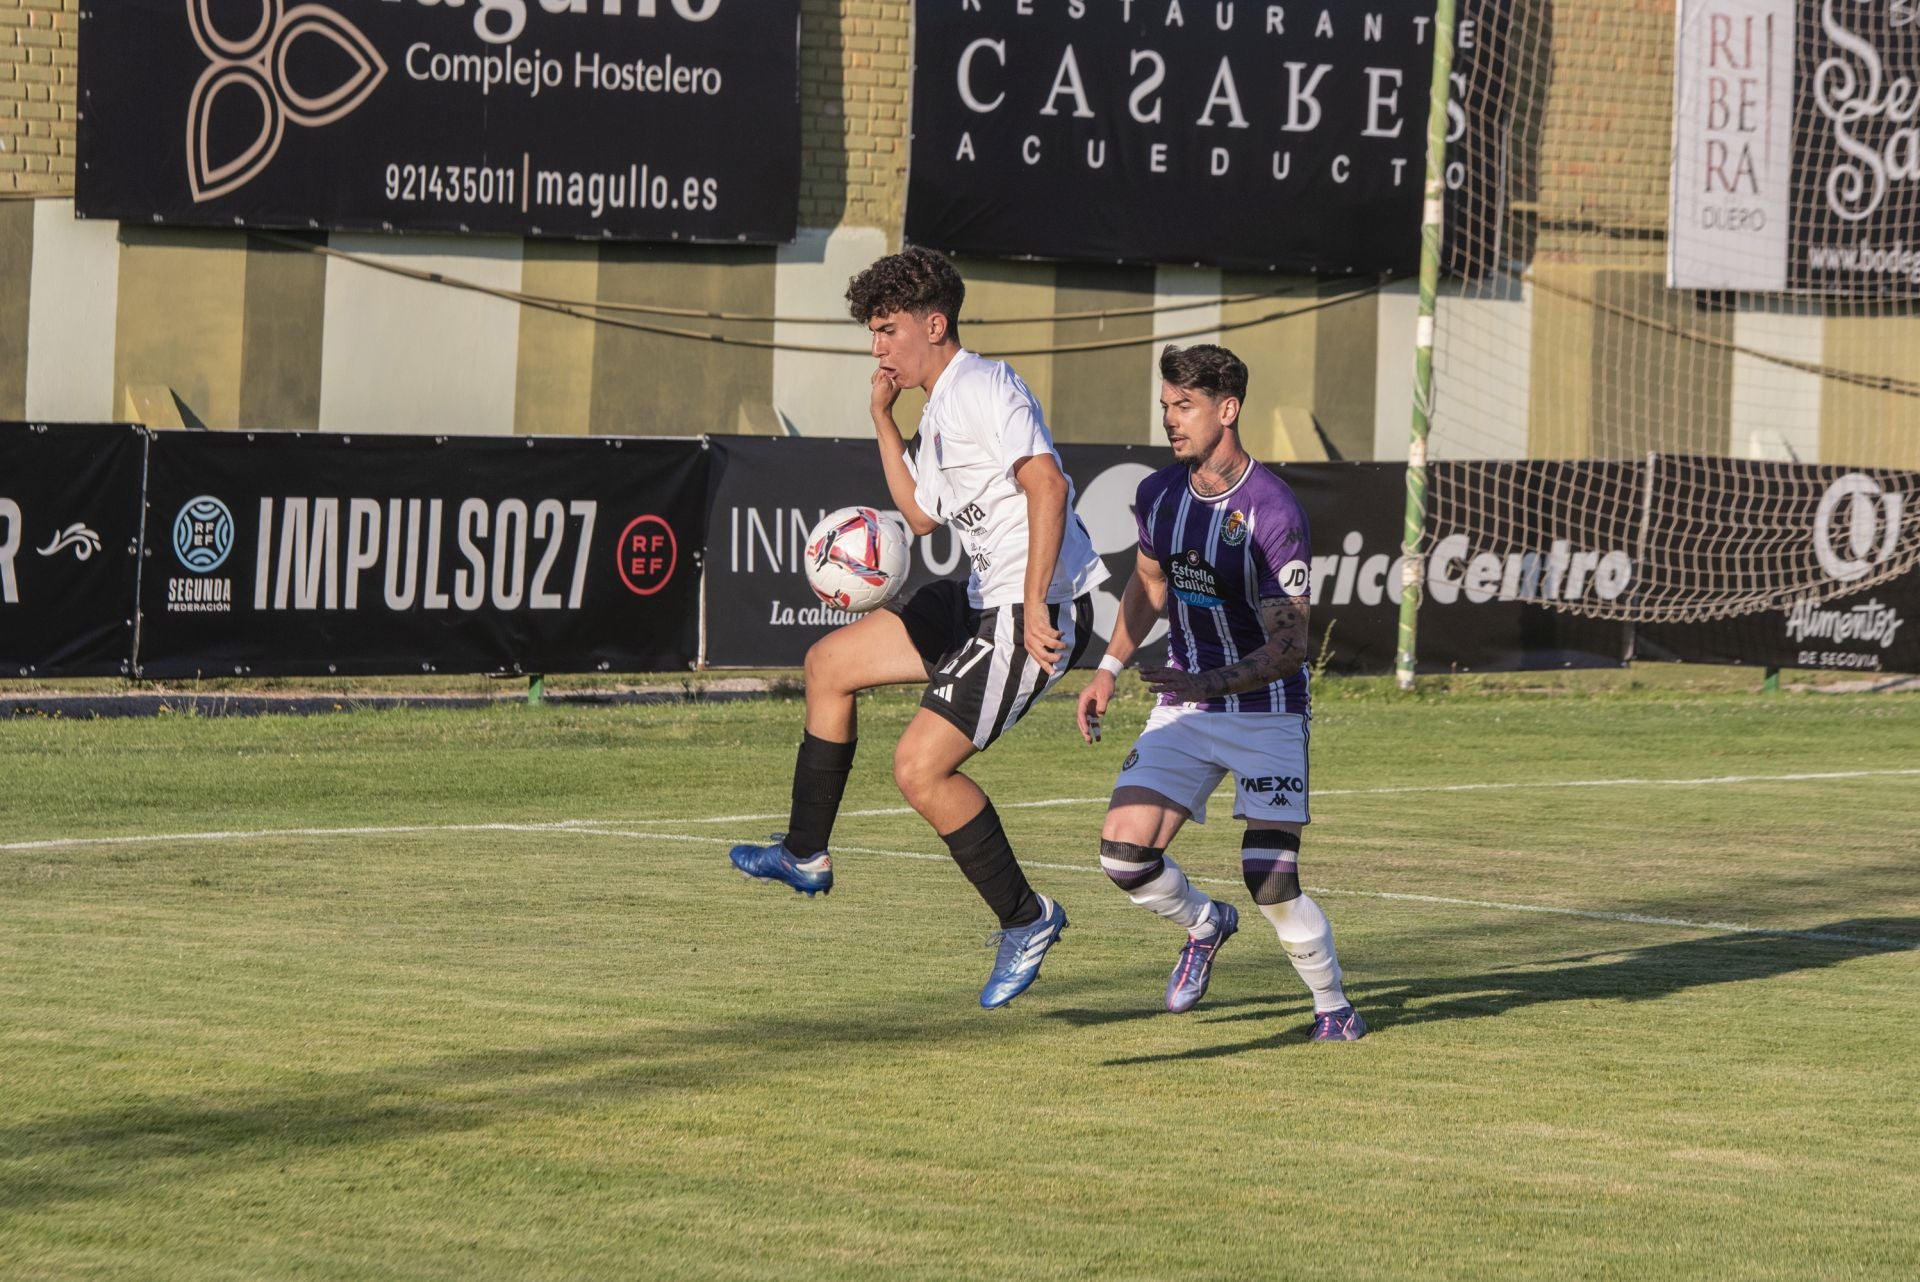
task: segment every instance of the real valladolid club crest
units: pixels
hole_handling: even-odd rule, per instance
[[[220,30],[215,23],[212,0],[183,0],[193,37],[210,62],[192,90],[186,123],[189,182],[194,202],[202,203],[233,193],[263,173],[277,156],[287,123],[315,129],[336,122],[362,105],[387,75],[389,66],[359,29],[331,9],[312,2],[286,9],[284,0],[257,0],[260,18],[251,31]],[[346,53],[351,70],[345,82],[313,95],[296,90],[288,75],[289,51],[308,38],[331,41]],[[223,97],[235,91],[258,99],[261,121],[259,134],[233,154],[216,158],[212,153],[214,116]]]

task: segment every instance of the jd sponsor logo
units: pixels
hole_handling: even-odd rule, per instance
[[[1837,478],[1825,492],[1815,513],[1813,533],[1814,549],[1822,569],[1836,581],[1849,582],[1863,578],[1893,556],[1901,531],[1904,495],[1884,492],[1878,480],[1861,473],[1850,473]]]
[[[638,517],[629,523],[620,536],[618,558],[620,578],[630,591],[639,596],[653,595],[663,589],[671,579],[677,564],[677,542],[670,526],[663,518],[651,514]]]
[[[287,123],[315,129],[339,121],[365,103],[385,77],[389,67],[359,28],[332,10],[317,3],[304,3],[287,10],[284,0],[221,4],[216,0],[183,0],[193,38],[208,61],[189,98],[185,153],[192,199],[199,204],[233,193],[254,180],[271,165],[281,147]],[[345,77],[330,84],[313,82],[324,69]],[[216,141],[227,142],[230,151],[215,154]],[[227,19],[224,28],[215,13]]]

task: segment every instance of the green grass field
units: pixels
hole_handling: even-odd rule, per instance
[[[791,699],[617,708],[358,713],[316,718],[0,721],[0,1278],[1916,1278],[1920,1264],[1920,697],[1622,691],[1381,697],[1377,684],[1327,683],[1315,725],[1315,810],[1302,875],[1334,920],[1351,992],[1376,1031],[1353,1046],[1306,1045],[1310,1003],[1237,877],[1237,824],[1189,828],[1174,850],[1190,874],[1250,913],[1199,1010],[1179,1018],[1158,1011],[1178,932],[1130,905],[1096,870],[1101,801],[1146,707],[1137,693],[1115,711],[1100,748],[1080,746],[1058,695],[976,764],[1033,876],[1074,919],[1035,987],[1005,1012],[976,1009],[991,923],[931,832],[902,806],[886,770],[911,694],[866,699],[863,750],[836,839],[838,887],[822,901],[739,880],[725,846],[779,828],[802,708]]]

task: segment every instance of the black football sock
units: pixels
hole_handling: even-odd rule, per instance
[[[803,739],[798,751],[793,780],[789,824],[784,846],[798,860],[804,862],[826,850],[854,759],[856,743],[834,743],[803,732]]]
[[[1041,906],[1017,861],[994,808],[989,801],[978,815],[953,832],[941,835],[956,863],[1006,929],[1029,924],[1041,917]]]

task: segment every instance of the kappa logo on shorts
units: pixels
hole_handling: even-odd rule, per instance
[[[1121,769],[1123,772],[1130,769],[1138,763],[1140,755],[1137,748],[1130,751],[1122,764]]]

